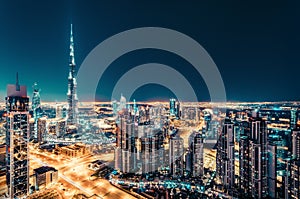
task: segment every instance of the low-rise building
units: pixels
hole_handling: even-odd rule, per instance
[[[45,188],[48,187],[48,186],[56,183],[58,179],[58,170],[54,169],[56,168],[45,166],[43,166],[36,169],[34,169],[34,173],[35,185],[37,189]]]
[[[88,151],[86,145],[79,143],[77,143],[73,145],[64,146],[59,148],[59,150],[60,154],[65,155],[69,157],[78,157],[88,154]]]

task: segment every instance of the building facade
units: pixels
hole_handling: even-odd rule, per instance
[[[42,188],[47,188],[48,186],[53,184],[57,182],[58,180],[58,170],[54,169],[56,168],[45,166],[43,166],[36,169],[34,169],[34,173],[35,187],[39,190]]]
[[[29,115],[28,108],[29,99],[27,96],[27,91],[26,86],[20,86],[18,82],[18,74],[17,76],[17,80],[15,85],[8,85],[7,87],[6,108],[7,112],[6,123],[6,166],[7,170],[6,179],[8,190],[9,198],[13,199],[18,198],[26,198],[29,193],[29,162],[28,151],[29,129]]]
[[[46,117],[42,117],[38,119],[37,122],[38,126],[37,124],[37,140],[40,145],[43,142],[46,135],[47,130],[46,125]]]
[[[234,125],[230,120],[226,120],[223,126],[222,132],[221,133],[218,139],[217,148],[217,174],[221,181],[224,187],[225,188],[229,190],[229,191],[233,189],[235,184],[235,168],[234,147]]]
[[[174,136],[176,137],[171,137],[169,140],[169,164],[170,172],[173,176],[182,175],[183,173],[183,164],[184,142],[182,138],[178,136]]]

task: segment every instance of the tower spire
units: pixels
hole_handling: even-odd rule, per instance
[[[75,63],[74,50],[74,46],[73,31],[73,26],[71,22],[70,37],[70,67],[73,67],[74,68],[76,64]]]
[[[20,87],[19,83],[18,72],[16,74],[16,91],[20,91]]]

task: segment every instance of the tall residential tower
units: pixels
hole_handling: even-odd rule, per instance
[[[18,198],[25,198],[29,193],[29,164],[28,151],[29,129],[29,113],[28,108],[29,99],[27,96],[27,91],[26,86],[20,86],[18,82],[18,73],[17,75],[16,84],[10,84],[7,86],[6,109],[7,113],[6,122],[6,166],[7,170],[6,175],[6,182],[7,182],[9,198],[13,199]]]

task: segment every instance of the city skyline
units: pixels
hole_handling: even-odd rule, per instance
[[[178,0],[142,2],[136,1],[118,2],[62,0],[44,2],[28,1],[3,2],[0,8],[0,67],[0,198],[11,199],[82,199],[86,198],[131,199],[137,198],[150,199],[191,199],[286,198],[300,199],[300,97],[298,93],[300,86],[297,81],[300,70],[298,57],[300,42],[298,23],[300,3],[276,1],[227,2],[213,1],[202,3],[197,1],[183,2]]]
[[[86,56],[97,44],[116,33],[133,28],[147,26],[153,26],[171,28],[184,33],[190,36],[203,45],[216,63],[224,81],[228,101],[271,101],[300,100],[296,92],[290,92],[300,90],[295,82],[299,69],[295,66],[299,64],[297,58],[299,40],[296,35],[300,31],[296,27],[296,22],[299,17],[296,11],[298,4],[274,2],[270,3],[266,2],[259,4],[254,2],[243,5],[233,3],[223,4],[224,9],[218,9],[220,3],[197,4],[165,3],[144,4],[136,3],[131,6],[124,3],[118,8],[112,3],[103,2],[82,4],[78,2],[63,1],[43,4],[37,3],[30,4],[19,2],[17,4],[3,3],[0,23],[5,27],[0,34],[0,61],[3,74],[0,79],[1,86],[0,95],[3,103],[5,95],[5,85],[11,82],[16,72],[20,73],[20,81],[28,87],[29,97],[32,91],[31,87],[36,81],[40,85],[42,101],[66,101],[67,88],[58,85],[65,85],[68,68],[68,47],[69,23],[74,23],[75,41],[75,54],[77,62],[77,70]],[[100,100],[108,101],[114,85],[123,73],[137,65],[149,62],[156,62],[165,64],[174,68],[184,75],[196,90],[198,98],[202,101],[209,101],[209,95],[205,84],[200,76],[193,75],[189,65],[175,55],[158,50],[142,50],[126,54],[116,60],[106,72],[102,80],[106,86],[98,89],[97,94]],[[172,92],[157,85],[147,85],[138,90],[134,97],[139,101],[146,101],[154,99],[167,99],[173,97]],[[215,8],[215,12],[208,12],[205,8]],[[183,11],[181,16],[176,16],[176,11]],[[294,71],[290,74],[284,73],[280,71]],[[119,14],[111,16],[114,10]],[[146,91],[150,91],[148,96],[145,96]],[[128,15],[127,10],[133,11]],[[276,78],[282,79],[279,83]],[[139,20],[135,19],[139,15]],[[151,14],[155,11],[155,15]],[[13,59],[16,55],[17,59]]]

